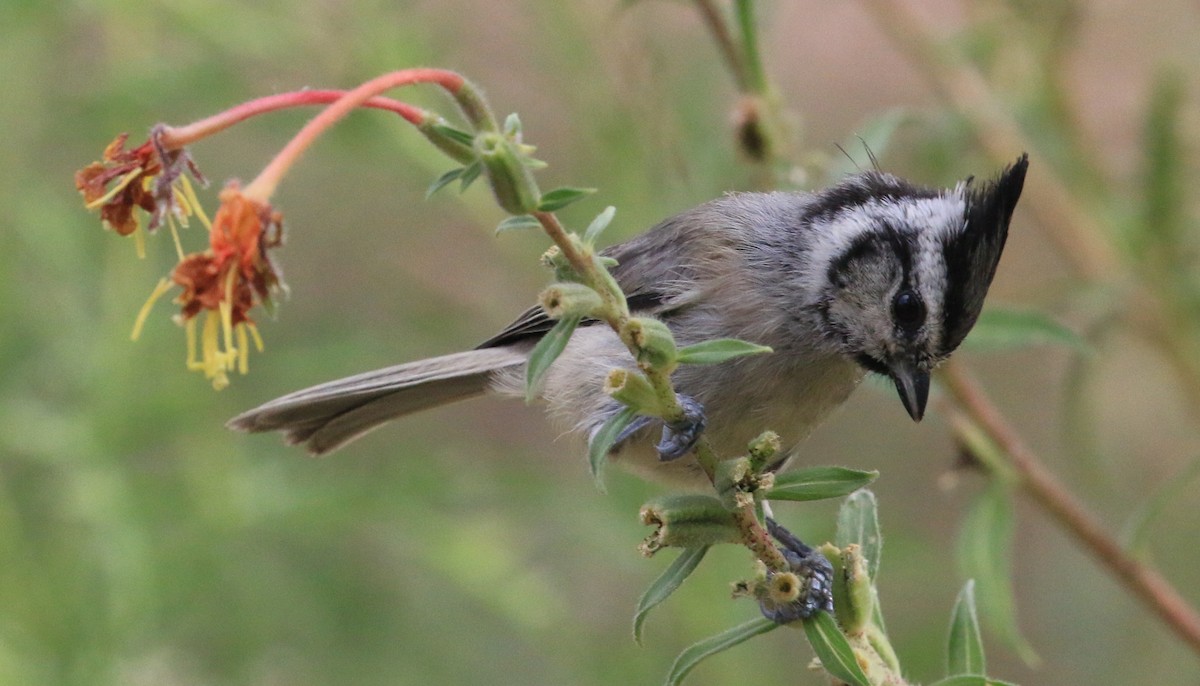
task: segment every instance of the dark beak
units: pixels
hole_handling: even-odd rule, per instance
[[[918,422],[922,419],[928,398],[930,382],[930,374],[917,368],[910,363],[901,362],[892,366],[892,377],[903,405],[914,421]]]

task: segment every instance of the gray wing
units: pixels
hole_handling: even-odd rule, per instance
[[[610,271],[626,295],[631,312],[661,316],[682,306],[676,296],[681,289],[679,285],[694,279],[693,269],[687,266],[692,260],[685,259],[701,244],[698,240],[686,240],[700,231],[688,230],[690,212],[666,220],[646,233],[601,251],[603,255],[614,258],[618,262]],[[499,333],[478,345],[476,349],[499,347],[520,341],[539,338],[551,329],[556,322],[548,317],[538,305],[528,309]],[[597,320],[585,320],[582,325],[593,325]]]

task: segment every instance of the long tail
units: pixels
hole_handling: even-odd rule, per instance
[[[526,363],[526,350],[506,347],[480,349],[412,362],[329,382],[283,396],[231,419],[226,425],[231,429],[248,432],[283,431],[288,444],[304,444],[310,453],[318,455],[330,452],[389,421],[411,413],[480,395],[485,392],[494,373]]]

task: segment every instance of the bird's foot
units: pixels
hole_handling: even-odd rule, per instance
[[[764,616],[779,624],[783,624],[810,617],[818,611],[833,612],[832,582],[833,578],[832,566],[823,555],[803,542],[771,518],[767,518],[767,530],[782,546],[781,551],[792,573],[799,577],[801,587],[795,599],[784,603],[774,602],[768,598],[760,601],[760,610]]]
[[[707,425],[707,419],[702,405],[692,397],[678,394],[677,398],[684,412],[683,418],[677,421],[664,423],[661,439],[656,447],[661,461],[671,461],[682,457],[687,454],[693,449]]]

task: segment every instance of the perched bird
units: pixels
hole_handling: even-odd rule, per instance
[[[881,171],[861,171],[820,192],[733,193],[667,219],[649,231],[604,251],[618,263],[611,270],[635,315],[651,315],[666,323],[681,346],[718,338],[738,338],[772,347],[774,353],[740,358],[713,366],[683,365],[672,376],[676,389],[705,422],[705,435],[720,456],[743,455],[748,441],[767,428],[779,433],[784,443],[777,469],[798,452],[801,441],[872,372],[892,378],[907,413],[918,422],[926,409],[931,370],[957,348],[975,324],[1001,255],[1014,209],[1021,193],[1028,163],[1024,155],[989,182],[968,179],[949,189],[926,189]],[[500,333],[469,351],[417,361],[326,383],[278,398],[230,420],[229,427],[246,432],[282,431],[289,443],[302,444],[315,455],[330,452],[388,421],[425,409],[491,392],[524,397],[524,369],[530,349],[555,323],[539,308],[531,308]],[[610,369],[635,367],[629,352],[609,326],[585,321],[547,374],[540,395],[553,415],[589,439],[621,407],[600,389]],[[660,427],[645,419],[626,432],[612,449],[608,460],[654,480],[688,484],[705,482],[693,455],[662,455],[656,444]]]

